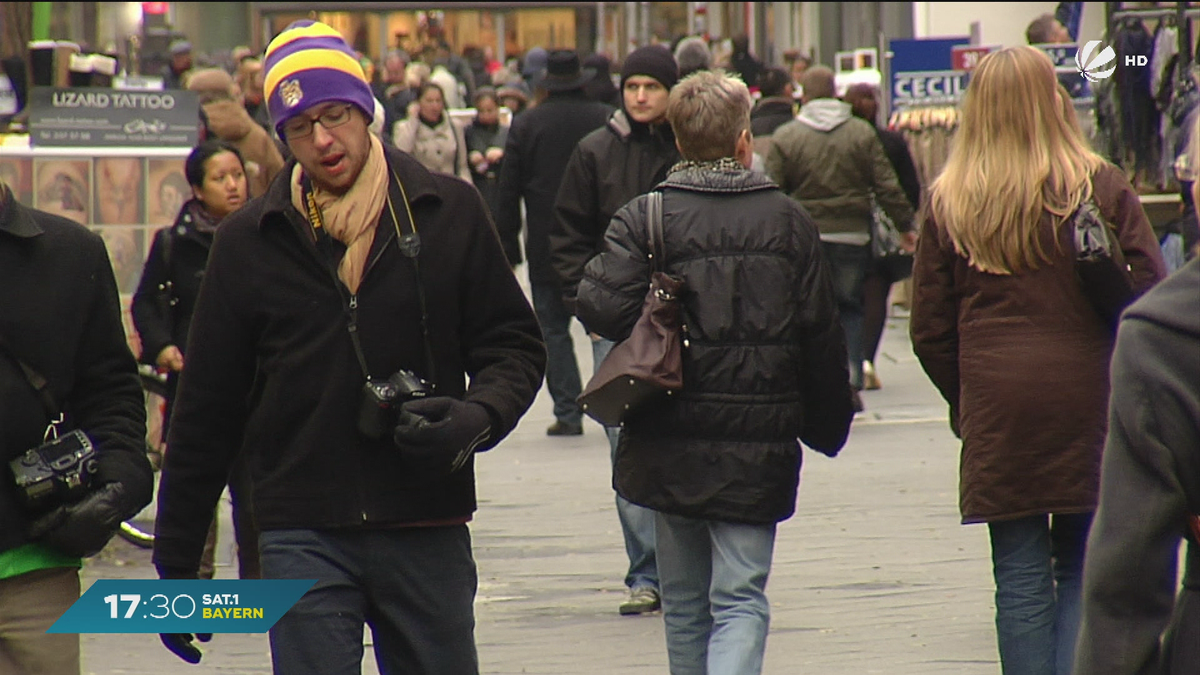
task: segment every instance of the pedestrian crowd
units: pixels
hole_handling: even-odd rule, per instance
[[[832,70],[794,52],[782,67],[760,62],[741,35],[724,54],[699,37],[637,48],[620,60],[539,46],[505,65],[480,48],[459,57],[441,40],[416,57],[395,48],[378,69],[328,24],[302,19],[275,36],[261,56],[242,49],[232,70],[192,67],[190,45],[173,44],[167,83],[199,93],[205,137],[185,162],[190,195],[152,244],[131,309],[146,361],[167,374],[166,448],[159,484],[153,563],[162,579],[212,578],[218,498],[231,491],[241,578],[318,580],[269,633],[274,673],[359,673],[366,625],[383,673],[478,674],[474,606],[478,582],[468,525],[476,508],[475,455],[503,443],[546,384],[554,408],[549,437],[585,434],[584,383],[570,329],[577,320],[591,343],[594,371],[638,332],[655,300],[674,303],[680,313],[683,386],[629,408],[619,425],[605,426],[617,514],[628,559],[619,615],[662,615],[672,675],[760,674],[771,622],[767,591],[778,524],[794,516],[804,448],[836,458],[881,376],[875,363],[894,285],[912,277],[912,348],[948,406],[948,426],[961,441],[961,522],[986,524],[991,541],[999,659],[1006,675],[1195,674],[1200,636],[1200,260],[1168,277],[1154,232],[1126,175],[1090,149],[1049,58],[1029,46],[1001,49],[983,58],[971,78],[956,139],[941,175],[922,187],[904,138],[878,125],[879,91],[865,84],[840,92]],[[79,565],[150,501],[153,479],[144,451],[145,417],[134,358],[125,345],[115,284],[98,235],[20,204],[0,182],[0,286],[36,290],[0,296],[0,443],[6,463],[51,438],[46,425],[80,433],[95,460],[79,471],[84,493],[43,509],[9,479],[0,485],[0,672],[80,673],[78,636],[43,632],[79,596]],[[1118,324],[1097,310],[1096,290],[1081,282],[1075,234],[1082,214],[1094,214],[1108,233],[1107,256],[1125,287]],[[163,644],[185,661],[199,663],[206,635],[161,634]],[[1180,540],[1188,539],[1182,590],[1176,576]],[[889,223],[894,248],[880,252]]]

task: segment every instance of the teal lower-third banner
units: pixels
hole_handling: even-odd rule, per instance
[[[268,630],[315,584],[315,580],[134,580],[102,579],[96,581],[46,632],[51,633],[262,633]]]

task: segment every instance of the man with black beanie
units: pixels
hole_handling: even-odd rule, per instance
[[[613,113],[605,126],[590,133],[579,142],[569,161],[555,203],[557,222],[550,234],[551,262],[561,281],[566,305],[573,314],[577,289],[587,262],[600,250],[608,225],[614,214],[630,200],[649,191],[666,178],[667,172],[680,158],[666,114],[669,91],[679,78],[678,64],[665,46],[653,45],[637,49],[627,57],[621,71],[622,109]],[[631,594],[618,610],[624,615],[652,612],[660,609],[652,511],[630,503],[617,494],[616,502],[630,564],[625,580]],[[614,343],[592,334],[594,366],[600,364],[611,349]],[[619,428],[608,428],[611,453],[615,454]]]

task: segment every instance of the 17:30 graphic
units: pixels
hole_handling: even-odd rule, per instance
[[[81,596],[46,632],[51,633],[244,633],[265,632],[316,583],[315,579],[262,580],[134,579],[97,579]]]
[[[123,618],[130,619],[135,618],[138,607],[154,609],[162,613],[144,612],[140,618],[164,619],[170,617],[181,619],[190,618],[196,611],[196,601],[192,596],[185,594],[180,594],[171,598],[161,593],[150,596],[149,600],[143,602],[140,594],[113,594],[103,597],[103,602],[109,605],[111,619],[122,618],[119,614],[119,604],[124,603],[129,603],[128,607],[124,613]],[[182,608],[176,606],[181,600],[185,601]]]

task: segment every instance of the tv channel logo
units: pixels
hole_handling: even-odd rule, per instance
[[[1093,40],[1085,43],[1082,49],[1078,50],[1075,55],[1076,67],[1081,76],[1090,82],[1094,82],[1111,77],[1115,72],[1117,65],[1117,56],[1112,46],[1102,46],[1102,42],[1098,40]],[[1148,57],[1144,55],[1127,55],[1124,56],[1124,66],[1144,67],[1148,65]]]

